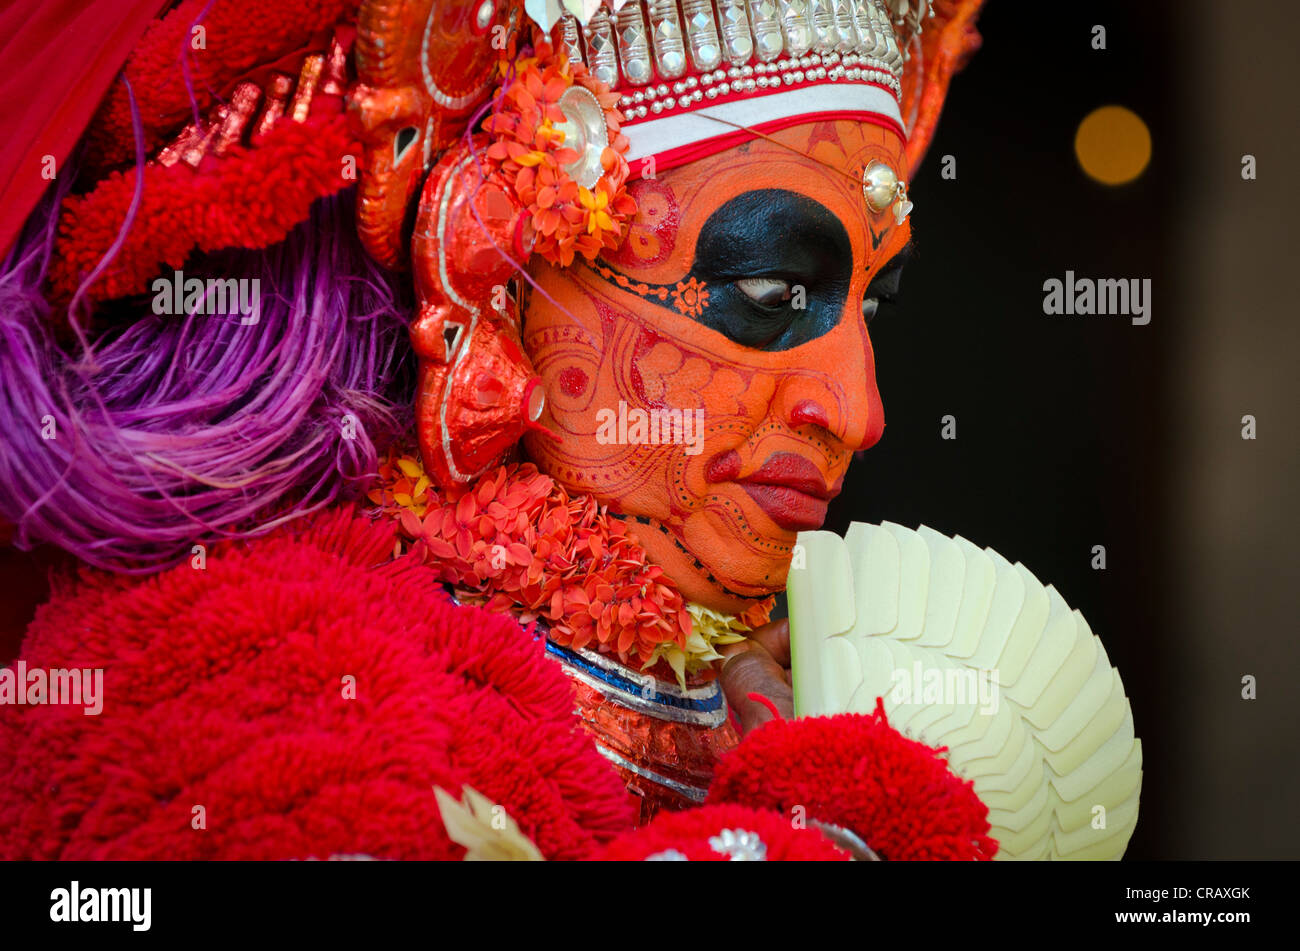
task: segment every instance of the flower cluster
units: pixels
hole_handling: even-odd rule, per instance
[[[652,564],[624,524],[590,496],[571,497],[563,487],[528,463],[501,467],[473,484],[444,491],[431,484],[417,457],[391,451],[368,498],[397,520],[412,552],[432,564],[463,600],[515,613],[526,623],[540,617],[549,625],[551,639],[566,647],[596,649],[647,669],[664,660],[679,679],[719,658],[715,648],[741,639],[741,633],[767,620],[774,602],[770,598],[736,618],[688,603],[660,566]]]
[[[660,643],[644,666],[649,667],[660,660],[666,662],[683,685],[686,673],[694,673],[723,658],[717,648],[742,641],[754,625],[746,621],[745,617],[726,615],[694,603],[688,603],[687,608],[692,624],[684,646],[679,646],[674,640]],[[765,623],[771,608],[770,602],[755,623]]]
[[[629,142],[619,130],[621,118],[616,106],[619,97],[587,72],[582,63],[570,63],[562,49],[557,51],[547,40],[538,40],[534,55],[516,60],[511,66],[514,74],[503,90],[498,110],[483,123],[493,139],[486,153],[489,164],[530,212],[536,252],[552,263],[568,267],[577,255],[591,261],[605,249],[616,249],[626,236],[628,224],[636,211],[636,204],[624,188],[630,172],[624,156]],[[566,91],[576,83],[591,92],[604,110],[608,143],[600,155],[602,174],[592,189],[580,186],[564,168],[582,157],[576,149],[567,146],[558,127],[567,120],[558,103]]]
[[[390,446],[385,459],[379,463],[377,484],[368,493],[368,498],[384,512],[398,518],[403,510],[409,510],[419,518],[424,518],[431,499],[429,490],[432,483],[418,457],[410,454],[400,454],[395,446]]]

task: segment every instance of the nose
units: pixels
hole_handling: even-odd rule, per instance
[[[802,399],[792,407],[788,421],[793,429],[806,424],[819,426],[825,429],[830,429],[830,418],[824,406],[814,399]]]
[[[875,379],[874,357],[865,327],[858,320],[849,324],[856,333],[831,345],[816,363],[817,372],[801,372],[793,367],[782,380],[776,398],[776,413],[793,429],[811,425],[826,431],[851,452],[868,449],[880,440],[884,426],[883,407]]]

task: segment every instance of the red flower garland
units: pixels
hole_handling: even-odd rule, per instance
[[[514,609],[526,621],[545,618],[553,641],[574,648],[591,647],[616,654],[624,663],[647,664],[659,646],[669,641],[684,649],[692,626],[684,597],[659,566],[652,564],[622,521],[613,517],[590,495],[570,496],[564,487],[529,463],[501,467],[473,484],[437,491],[409,460],[410,472],[371,493],[371,498],[394,514],[413,547],[462,597],[498,610]],[[774,602],[769,598],[740,617],[750,627],[766,622]],[[404,460],[391,460],[380,468],[396,478],[393,469]]]

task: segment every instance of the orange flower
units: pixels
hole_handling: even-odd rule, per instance
[[[609,197],[607,192],[598,186],[595,194],[585,188],[579,188],[579,197],[583,206],[587,211],[587,229],[588,234],[594,234],[598,231],[616,230],[616,226],[606,210],[609,205]]]
[[[513,79],[505,88],[499,111],[485,120],[483,126],[493,137],[485,153],[492,174],[513,190],[530,214],[536,235],[535,252],[551,262],[567,267],[578,255],[593,261],[604,249],[617,249],[627,231],[627,225],[636,213],[636,204],[624,188],[630,171],[624,156],[630,144],[620,130],[621,118],[617,110],[619,95],[590,76],[582,62],[569,63],[563,49],[554,49],[543,33],[534,34],[535,55],[515,62]],[[566,121],[558,100],[576,83],[591,91],[604,110],[609,143],[600,156],[603,174],[594,189],[579,188],[563,168],[581,158],[577,150],[565,146],[555,125]]]

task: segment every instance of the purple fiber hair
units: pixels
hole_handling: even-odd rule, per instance
[[[0,516],[13,524],[15,545],[53,543],[98,566],[134,573],[155,570],[186,558],[194,544],[224,537],[257,534],[358,493],[378,467],[375,439],[395,435],[409,425],[406,319],[409,307],[394,281],[368,258],[356,237],[352,193],[322,199],[283,243],[263,251],[227,251],[186,267],[185,278],[258,280],[261,294],[254,324],[232,299],[221,308],[211,290],[199,305],[174,315],[158,314],[147,297],[126,321],[102,333],[90,347],[65,351],[55,339],[51,307],[40,292],[53,250],[59,205],[72,177],[66,172],[32,217],[0,269]]]

